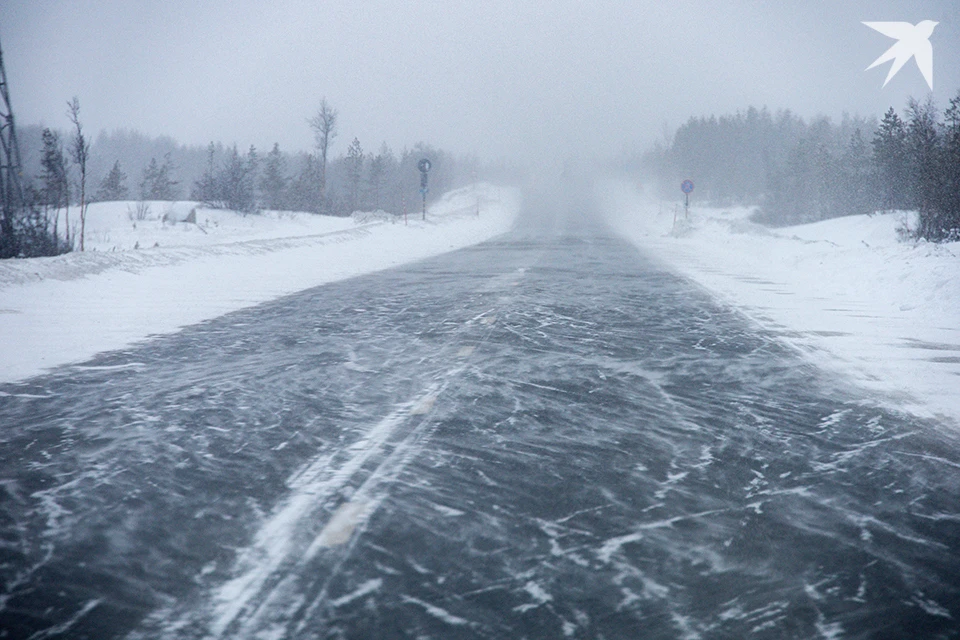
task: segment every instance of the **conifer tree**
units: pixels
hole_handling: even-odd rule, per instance
[[[172,178],[173,167],[170,154],[166,153],[163,164],[159,164],[154,156],[148,166],[144,169],[143,178],[140,184],[141,196],[143,200],[162,200],[171,201],[177,199],[178,193],[176,187],[179,183]]]
[[[280,151],[279,144],[275,143],[272,149],[266,156],[264,160],[263,174],[260,181],[260,187],[264,200],[264,206],[268,209],[276,210],[283,209],[286,205],[286,189],[289,181],[285,174],[285,159]]]
[[[360,209],[360,204],[361,183],[363,175],[364,154],[361,146],[359,140],[355,137],[348,149],[347,154],[347,170],[349,193],[349,206],[351,212]]]
[[[96,199],[100,201],[116,201],[128,199],[129,190],[126,184],[127,175],[121,170],[119,160],[116,160],[111,170],[108,174],[101,182],[96,193]]]
[[[876,168],[878,178],[880,206],[885,210],[908,208],[910,204],[908,186],[908,173],[905,125],[892,106],[885,114],[872,140],[873,162]]]
[[[53,234],[58,240],[59,212],[61,208],[66,208],[65,221],[65,241],[68,246],[72,245],[70,236],[71,232],[69,225],[69,186],[67,161],[59,134],[46,127],[42,133],[42,149],[41,162],[42,172],[39,177],[42,185],[41,190],[42,202],[45,208],[53,208]]]

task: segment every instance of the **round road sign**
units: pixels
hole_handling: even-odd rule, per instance
[[[682,192],[688,194],[694,191],[694,184],[691,180],[687,179],[682,182],[681,187]]]
[[[418,167],[421,172],[426,173],[430,170],[432,165],[429,159],[425,158],[418,161]]]

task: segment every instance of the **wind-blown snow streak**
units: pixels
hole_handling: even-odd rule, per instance
[[[286,626],[300,609],[306,607],[305,619],[310,619],[316,606],[336,608],[381,588],[381,581],[366,582],[352,593],[334,600],[325,597],[329,575],[321,584],[319,593],[309,602],[304,599],[304,587],[296,579],[318,555],[327,551],[348,555],[357,534],[382,502],[384,487],[389,485],[419,451],[434,426],[428,413],[416,411],[428,399],[435,400],[464,367],[459,365],[438,374],[437,380],[415,398],[397,407],[346,448],[318,456],[288,479],[289,494],[260,525],[250,545],[238,553],[231,578],[203,597],[204,604],[179,612],[173,608],[152,613],[151,629],[161,629],[165,637],[175,637],[179,630],[200,625],[212,638],[253,637],[267,629]]]
[[[387,416],[373,427],[362,440],[351,447],[352,455],[341,466],[335,466],[336,453],[319,457],[287,483],[292,491],[285,501],[259,529],[252,545],[241,554],[237,562],[238,575],[220,587],[213,597],[216,610],[212,629],[215,636],[221,636],[226,628],[254,598],[260,594],[266,582],[291,556],[294,546],[294,537],[298,532],[301,519],[343,488],[352,476],[376,453],[406,416],[409,408],[403,407]],[[343,505],[320,534],[322,538],[333,522],[343,519]],[[342,534],[337,541],[343,543]],[[354,504],[347,501],[344,506]]]

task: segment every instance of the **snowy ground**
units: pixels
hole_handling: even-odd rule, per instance
[[[849,217],[773,230],[749,222],[750,209],[698,207],[694,198],[687,223],[680,205],[647,200],[627,183],[608,182],[598,191],[613,228],[637,245],[742,310],[819,365],[852,377],[857,384],[875,393],[881,402],[927,417],[938,417],[960,426],[960,277],[960,243],[940,245],[898,241],[896,230],[906,216],[896,213]]]
[[[485,184],[450,192],[429,209],[426,223],[411,213],[408,224],[385,215],[360,219],[338,218],[301,213],[273,212],[244,216],[231,212],[198,208],[195,203],[152,202],[138,211],[138,202],[92,204],[88,211],[86,250],[57,257],[0,261],[0,382],[14,382],[62,364],[81,361],[101,351],[118,349],[154,334],[160,334],[300,290],[413,261],[486,240],[511,228],[520,205],[517,191]],[[72,211],[71,225],[76,222],[76,211]]]

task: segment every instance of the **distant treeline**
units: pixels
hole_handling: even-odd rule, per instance
[[[919,238],[937,241],[960,239],[960,91],[941,116],[933,102],[910,99],[902,117],[892,108],[879,120],[845,116],[838,125],[823,117],[808,122],[787,110],[774,113],[753,108],[732,116],[693,118],[679,128],[669,145],[659,145],[639,159],[640,169],[655,177],[661,194],[675,198],[681,181],[689,177],[695,181],[697,198],[723,206],[731,204],[760,204],[756,219],[770,224],[787,225],[883,210],[918,210],[920,223],[913,233]]]
[[[464,184],[479,172],[489,173],[491,169],[468,157],[459,157],[422,142],[396,153],[383,143],[376,151],[365,151],[356,138],[345,152],[331,160],[327,169],[325,193],[321,196],[319,159],[315,153],[283,151],[277,144],[265,153],[252,147],[242,150],[218,142],[203,146],[181,145],[168,136],[150,137],[135,131],[102,132],[91,144],[88,174],[90,183],[88,201],[121,200],[195,200],[248,212],[263,209],[297,210],[347,216],[355,210],[381,209],[399,214],[405,202],[411,209],[418,209],[420,203],[418,160],[425,157],[432,161],[429,198]],[[48,191],[45,184],[43,127],[28,126],[17,128],[23,158],[25,182],[40,192]],[[71,203],[76,201],[75,179],[69,181]],[[63,140],[63,133],[53,129],[53,133]]]
[[[134,131],[103,132],[92,143],[85,138],[79,118],[79,101],[73,99],[72,133],[37,126],[17,127],[21,160],[19,205],[5,206],[0,221],[0,258],[52,255],[83,248],[86,205],[97,201],[138,200],[196,200],[209,206],[251,213],[264,209],[305,211],[345,217],[355,211],[381,210],[394,214],[419,210],[422,202],[419,160],[430,160],[428,201],[444,192],[482,177],[490,179],[503,178],[509,169],[495,165],[482,166],[474,157],[459,157],[421,142],[396,154],[384,143],[375,151],[366,150],[355,137],[344,153],[331,159],[329,152],[337,135],[337,113],[324,98],[316,115],[308,121],[315,139],[312,152],[285,153],[276,143],[266,154],[252,146],[244,151],[213,142],[205,146],[185,146],[166,136],[152,138]]]

